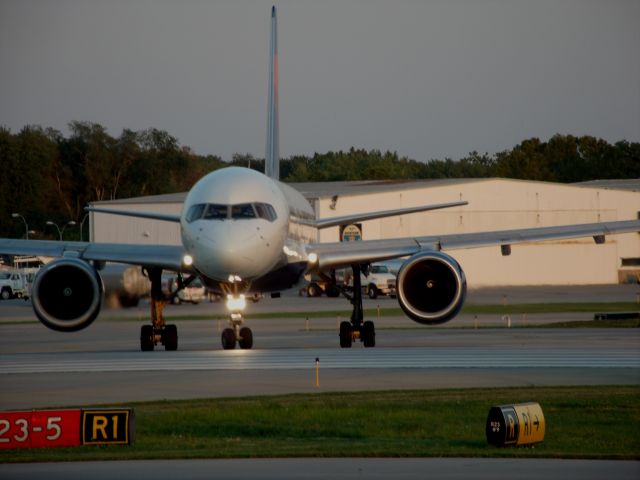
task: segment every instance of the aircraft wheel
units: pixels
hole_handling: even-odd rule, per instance
[[[236,344],[236,338],[235,331],[231,328],[225,328],[222,333],[221,339],[222,341],[222,346],[224,350],[234,349]]]
[[[141,351],[154,351],[154,339],[153,326],[149,325],[143,325],[141,328],[140,343],[141,347]]]
[[[253,338],[251,329],[247,327],[242,327],[240,330],[240,337],[238,341],[239,345],[241,349],[251,349],[253,345]]]
[[[350,322],[344,321],[340,323],[340,331],[339,335],[340,339],[340,348],[351,348],[352,344],[352,327]]]
[[[375,347],[375,329],[373,321],[365,321],[363,325],[362,332],[362,337],[365,348]]]
[[[166,351],[173,351],[177,350],[178,346],[178,340],[177,329],[176,325],[166,325],[163,334],[164,345]]]

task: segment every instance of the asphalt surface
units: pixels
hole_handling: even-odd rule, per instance
[[[279,299],[267,298],[249,307],[251,312],[299,312],[292,318],[246,319],[255,334],[253,351],[221,351],[219,336],[226,323],[218,320],[178,320],[179,352],[165,352],[160,346],[153,352],[139,352],[139,327],[147,321],[148,304],[129,310],[105,310],[91,327],[76,333],[55,333],[36,322],[29,301],[0,302],[0,410],[121,403],[149,400],[279,394],[299,392],[522,386],[531,385],[640,384],[640,333],[635,329],[579,329],[515,328],[564,320],[592,320],[593,314],[485,316],[462,316],[438,328],[423,327],[403,317],[376,317],[376,349],[364,349],[360,343],[347,350],[338,348],[337,326],[343,317],[306,318],[306,311],[347,310],[350,305],[343,299],[309,299],[292,290]],[[519,478],[640,478],[638,462],[601,462],[574,460],[437,459],[296,459],[288,460],[236,460],[177,462],[120,462],[42,465],[0,465],[0,478],[176,478],[247,478],[422,478],[426,475],[442,478],[512,478],[517,470]],[[470,303],[503,304],[596,301],[637,301],[638,286],[603,286],[599,287],[486,289],[469,292]],[[167,307],[166,316],[224,315],[223,305],[208,303]],[[398,306],[394,299],[365,300],[365,308]],[[320,362],[320,385],[315,385],[315,358]]]
[[[307,318],[306,312],[347,309],[348,303],[343,299],[301,297],[291,290],[279,299],[266,298],[248,307],[250,312],[298,311],[293,318],[252,319],[249,312],[247,322],[254,332],[254,348],[249,351],[222,351],[219,332],[227,325],[223,320],[178,320],[179,352],[167,352],[159,345],[153,353],[139,351],[139,327],[147,321],[148,304],[125,310],[104,310],[95,323],[81,332],[63,333],[49,330],[36,321],[29,302],[14,300],[0,303],[0,409],[14,409],[71,406],[151,400],[277,394],[322,391],[361,391],[382,389],[455,388],[497,386],[604,384],[640,384],[640,333],[634,329],[569,329],[515,328],[564,320],[590,320],[593,314],[511,315],[511,328],[502,315],[461,316],[438,328],[423,326],[401,316],[375,318],[377,332],[375,349],[366,349],[357,341],[351,349],[339,349],[337,330],[341,317]],[[566,302],[593,301],[634,301],[639,286],[618,286],[487,289],[470,291],[470,303],[535,303],[549,299]],[[167,306],[166,316],[225,314],[221,304],[205,302],[199,305]],[[365,300],[365,306],[384,308],[398,305],[395,299]],[[320,387],[315,386],[315,359],[319,359]]]
[[[481,458],[385,459],[312,459],[259,459],[221,460],[100,462],[58,463],[54,464],[0,465],[0,478],[7,480],[39,479],[56,480],[70,480],[75,479],[110,480],[114,478],[143,480],[186,479],[242,479],[247,478],[263,480],[314,479],[348,480],[355,479],[393,479],[414,480],[429,478],[464,480],[471,478],[499,480],[510,480],[514,478],[522,480],[567,480],[571,479],[588,480],[600,480],[605,478],[619,480],[637,480],[640,476],[640,462],[624,461],[535,459],[485,459]]]

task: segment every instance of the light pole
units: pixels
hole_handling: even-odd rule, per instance
[[[80,241],[83,241],[83,227],[85,222],[89,215],[89,213],[86,213],[83,218],[80,225]]]
[[[29,237],[29,230],[28,225],[25,218],[19,213],[13,213],[11,214],[12,218],[21,218],[23,221],[25,225],[25,237],[28,241]]]
[[[57,224],[52,221],[48,221],[47,220],[46,225],[54,226],[57,230],[59,234],[59,240],[62,241],[63,237],[63,233],[66,227],[70,225],[75,225],[76,223],[75,221],[71,220],[66,223],[60,230],[60,228]]]

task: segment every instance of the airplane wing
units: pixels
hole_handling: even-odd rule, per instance
[[[0,239],[0,254],[15,255],[28,255],[54,257],[72,256],[89,261],[98,261],[122,263],[150,267],[158,267],[169,270],[178,271],[190,271],[181,262],[186,252],[183,246],[99,243],[83,242],[69,242],[38,240]]]
[[[314,227],[320,229],[341,225],[346,225],[352,223],[375,219],[402,215],[421,212],[467,205],[468,201],[456,201],[447,203],[427,205],[398,209],[361,213],[350,215],[311,220],[293,217],[292,220],[293,222]]]
[[[318,270],[324,270],[359,263],[368,263],[411,255],[426,250],[446,250],[481,247],[493,245],[508,246],[515,244],[528,242],[576,238],[593,236],[596,243],[604,243],[605,235],[634,232],[640,232],[640,220],[630,220],[584,224],[473,233],[427,236],[421,237],[351,242],[321,243],[307,245],[307,254],[316,253],[318,260]]]
[[[180,215],[165,214],[154,212],[143,212],[112,209],[97,207],[90,207],[85,207],[85,211],[89,212],[104,213],[116,215],[136,217],[137,218],[143,218],[180,223]]]

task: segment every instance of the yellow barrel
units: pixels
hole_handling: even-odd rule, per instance
[[[545,427],[545,422],[543,413],[539,404],[534,402],[518,404],[495,406],[490,409],[486,425],[486,432],[487,442],[492,445],[499,446],[518,445],[516,446],[538,443],[544,441]]]

